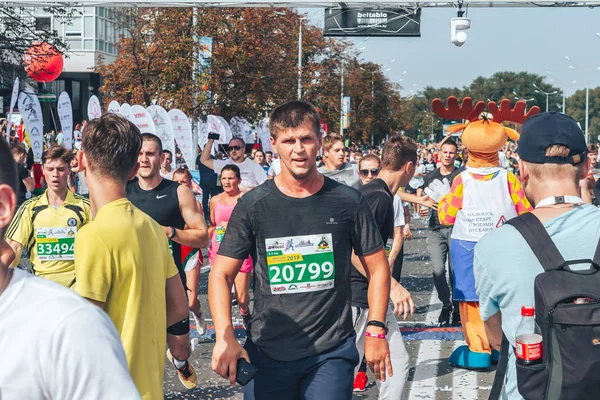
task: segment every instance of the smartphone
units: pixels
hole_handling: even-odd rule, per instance
[[[213,133],[209,133],[208,135],[208,139],[219,140],[220,136],[219,134]]]
[[[239,358],[237,362],[237,370],[236,381],[239,385],[244,386],[248,384],[254,377],[258,371],[257,367],[256,367],[249,363],[243,358]]]

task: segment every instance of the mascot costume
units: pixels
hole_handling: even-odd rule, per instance
[[[450,192],[441,198],[438,204],[438,214],[441,225],[454,225],[451,237],[450,251],[454,276],[454,301],[458,302],[464,335],[467,345],[457,348],[450,357],[449,362],[455,366],[470,369],[487,369],[498,357],[498,352],[492,352],[479,311],[479,300],[475,290],[475,281],[473,271],[473,255],[474,247],[483,235],[504,224],[507,220],[531,210],[531,206],[526,198],[519,181],[515,175],[499,166],[499,152],[507,142],[507,138],[517,141],[520,135],[514,130],[501,125],[503,121],[522,123],[529,117],[540,112],[539,107],[533,107],[525,114],[526,103],[522,101],[517,102],[513,110],[509,100],[503,99],[499,107],[495,102],[488,102],[489,113],[484,113],[485,103],[479,102],[473,107],[471,98],[465,98],[459,107],[456,97],[448,97],[447,109],[439,98],[432,101],[432,109],[439,117],[449,120],[467,120],[466,124],[451,125],[447,130],[452,133],[462,132],[461,139],[468,152],[469,158],[464,171],[454,179]]]

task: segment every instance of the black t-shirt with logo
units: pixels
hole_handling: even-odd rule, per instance
[[[424,184],[419,188],[423,190],[436,180],[442,182],[445,178],[451,187],[454,178],[464,171],[464,168],[455,168],[451,174],[447,175],[442,175],[440,168],[438,168],[428,174],[424,178]],[[433,230],[437,230],[443,227],[439,222],[438,213],[436,209],[431,209],[430,211],[429,228]]]
[[[17,206],[19,206],[25,202],[26,200],[27,189],[25,183],[22,181],[29,177],[29,172],[24,164],[17,164],[17,168],[19,180],[19,192],[17,198]]]
[[[388,185],[381,179],[376,179],[359,188],[372,211],[383,243],[387,247],[391,248],[394,230],[394,219],[393,196],[389,189]],[[368,308],[368,279],[352,266],[352,306],[364,308]]]
[[[250,253],[255,263],[254,309],[250,319],[249,336],[254,343],[271,358],[282,361],[293,361],[324,352],[339,346],[354,333],[350,308],[351,294],[351,249],[358,255],[369,255],[382,247],[381,237],[367,203],[358,191],[325,177],[323,187],[314,195],[304,198],[289,198],[277,188],[274,180],[268,180],[241,197],[233,211],[218,254],[244,261]]]

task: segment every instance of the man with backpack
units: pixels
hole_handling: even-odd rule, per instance
[[[503,399],[596,399],[600,389],[599,338],[595,337],[600,321],[597,316],[600,309],[600,273],[594,268],[589,270],[592,258],[600,262],[600,252],[596,252],[600,236],[600,210],[590,204],[586,204],[579,196],[579,181],[587,176],[590,165],[583,133],[571,116],[555,113],[543,113],[527,119],[523,126],[518,149],[521,178],[526,196],[535,207],[534,211],[509,220],[505,225],[485,235],[476,245],[474,253],[474,271],[481,315],[492,347],[499,351],[504,334],[508,342],[501,345],[508,355]],[[542,338],[542,358],[530,365],[517,364],[515,355],[516,333],[521,320],[522,306],[535,306],[535,321],[540,327]],[[568,266],[572,271],[562,269],[563,261],[580,260]],[[497,370],[498,380],[502,377],[503,353]]]

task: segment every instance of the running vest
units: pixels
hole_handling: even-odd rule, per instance
[[[451,237],[455,239],[477,242],[487,233],[501,226],[510,219],[517,216],[516,210],[508,189],[507,171],[499,167],[493,178],[486,181],[480,181],[472,177],[471,172],[478,173],[477,169],[469,169],[461,173],[463,184],[463,202],[462,209],[458,211]]]
[[[179,208],[179,202],[177,194],[178,183],[165,179],[155,188],[151,190],[144,190],[140,188],[137,178],[127,183],[127,197],[132,204],[148,215],[161,225],[178,229],[183,230],[185,226],[185,222]],[[181,258],[181,245],[173,241],[169,240],[170,247],[172,247],[172,254],[176,265],[180,271],[184,271]]]

